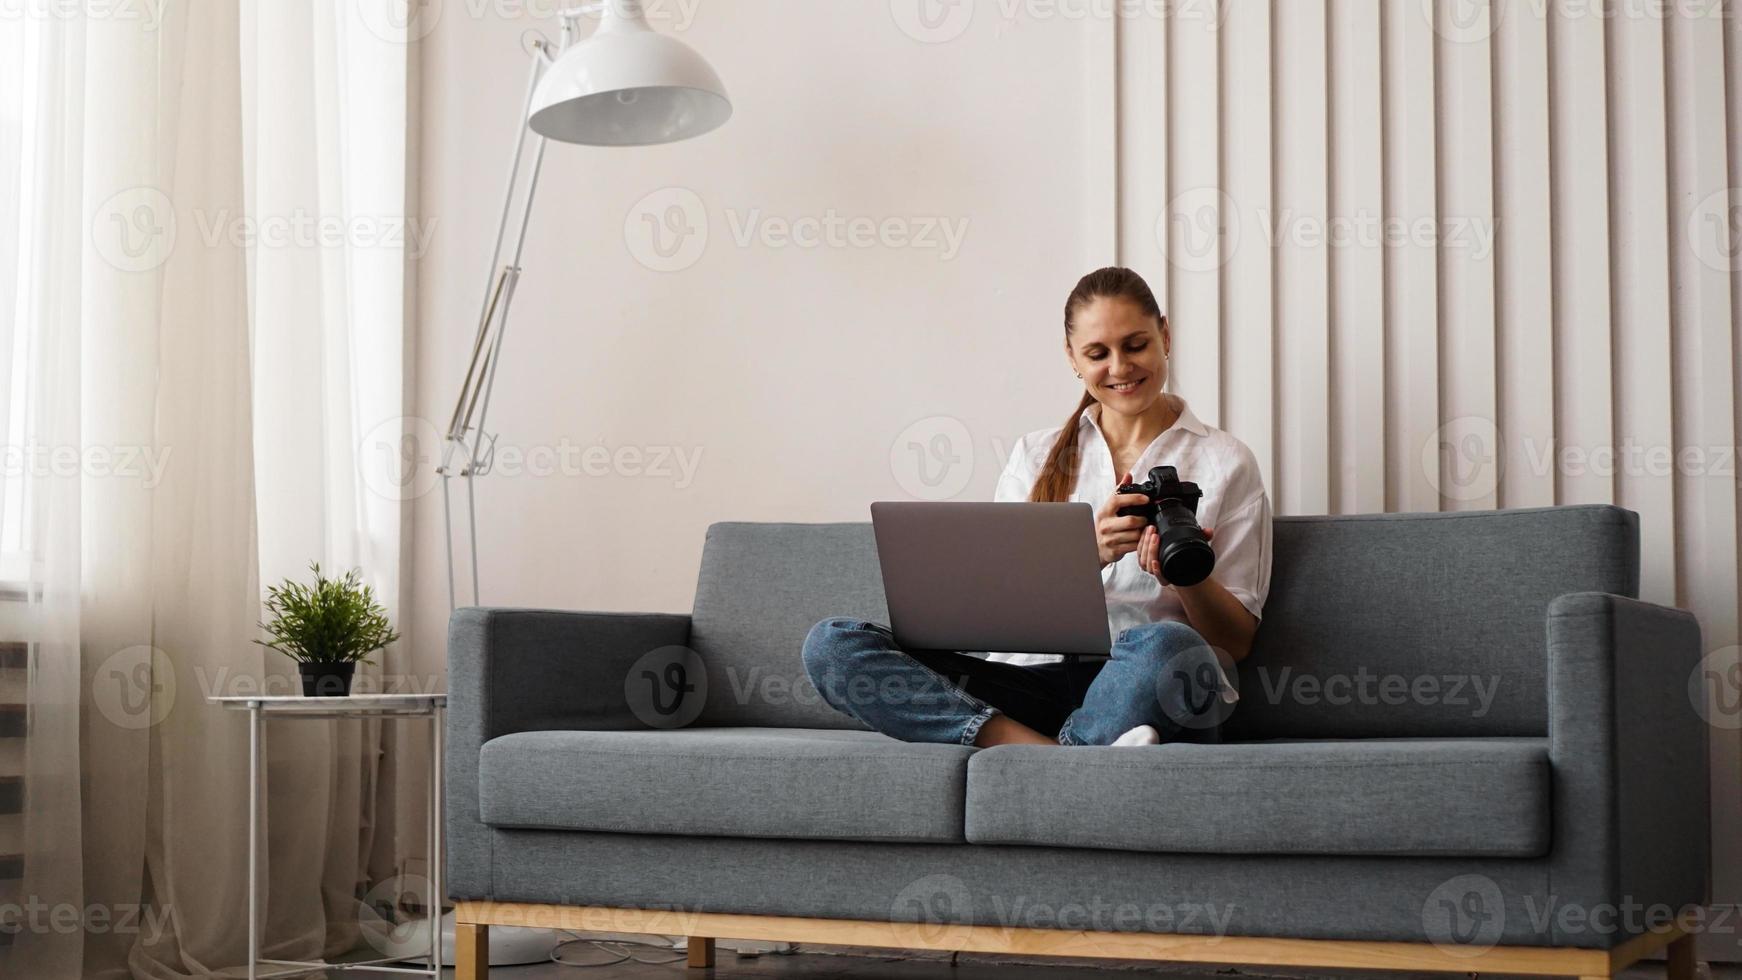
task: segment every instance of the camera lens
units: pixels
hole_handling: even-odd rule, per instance
[[[1163,574],[1169,583],[1179,586],[1191,586],[1200,583],[1209,577],[1214,567],[1215,560],[1213,551],[1199,533],[1195,538],[1184,537],[1162,548],[1161,563]]]

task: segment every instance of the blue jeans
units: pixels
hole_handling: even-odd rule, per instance
[[[1222,700],[1213,651],[1198,632],[1186,623],[1162,620],[1122,631],[1107,658],[1067,658],[1063,661],[1029,666],[995,662],[953,651],[902,649],[887,626],[853,618],[831,618],[814,625],[806,638],[802,656],[809,678],[829,705],[877,731],[905,741],[973,745],[983,724],[1000,712],[1065,745],[1107,745],[1134,727],[1152,724],[1166,741],[1217,742],[1229,706]]]

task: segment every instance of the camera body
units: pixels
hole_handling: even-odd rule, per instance
[[[1169,583],[1180,586],[1196,585],[1210,576],[1215,566],[1215,554],[1194,515],[1203,493],[1196,483],[1179,480],[1176,467],[1164,465],[1152,468],[1146,482],[1119,486],[1119,494],[1142,494],[1149,498],[1149,503],[1120,508],[1118,516],[1139,516],[1155,527],[1160,538],[1159,558],[1163,574]]]

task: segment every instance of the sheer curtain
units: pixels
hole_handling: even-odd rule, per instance
[[[242,1],[243,86],[248,208],[256,232],[250,247],[260,554],[263,581],[306,575],[311,560],[327,568],[359,567],[398,621],[402,494],[383,444],[402,429],[405,264],[423,233],[405,220],[406,46],[386,14],[391,3]],[[370,900],[422,899],[423,867],[399,865],[399,854],[422,855],[422,836],[399,844],[397,814],[420,820],[427,811],[423,789],[394,778],[423,747],[393,745],[404,734],[391,723],[353,722],[278,725],[269,737],[272,815],[319,809],[327,820],[276,821],[272,845],[279,870],[272,926],[285,937],[324,932],[324,953],[338,953],[366,938],[360,931],[359,882]],[[404,673],[397,649],[376,656],[377,666],[360,668],[359,687],[430,689]],[[294,664],[275,653],[266,665],[281,687],[294,686]]]
[[[189,4],[25,4],[0,22],[0,587],[0,976],[186,978],[233,970],[244,960],[247,738],[243,719],[204,704],[206,695],[282,687],[293,675],[288,660],[254,645],[261,578],[299,573],[309,560],[360,568],[398,612],[399,502],[364,471],[363,437],[401,414],[404,237],[380,230],[403,218],[405,44],[368,3],[193,2]],[[382,822],[398,809],[377,763],[387,732],[351,722],[275,728],[269,765],[267,956],[312,957],[353,944],[361,896],[416,849]]]

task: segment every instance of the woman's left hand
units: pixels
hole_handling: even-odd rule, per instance
[[[1171,583],[1163,575],[1159,559],[1159,535],[1153,523],[1145,526],[1136,552],[1140,567],[1154,575],[1165,586],[1171,587]],[[1213,540],[1213,528],[1204,526],[1203,531],[1206,541]]]

